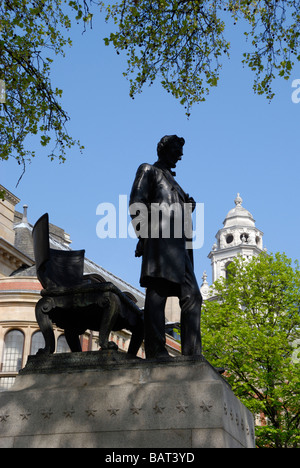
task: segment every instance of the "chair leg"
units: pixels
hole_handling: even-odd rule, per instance
[[[143,322],[141,322],[133,328],[132,329],[132,334],[128,350],[128,354],[131,355],[136,356],[143,342],[144,338],[144,326]]]
[[[52,322],[48,315],[45,311],[46,307],[45,300],[43,297],[36,305],[35,309],[36,319],[45,341],[45,348],[40,348],[36,354],[53,354],[55,350],[55,339]]]
[[[64,331],[65,333],[65,337],[68,345],[72,353],[73,352],[80,352],[83,350],[82,349],[78,333],[75,331],[71,329],[65,329]]]
[[[111,332],[118,316],[120,308],[120,300],[115,294],[111,293],[104,293],[98,301],[98,305],[99,305],[101,309],[102,315],[99,332],[99,345],[102,350],[109,349],[118,349],[117,344],[112,341],[108,341],[110,332]]]

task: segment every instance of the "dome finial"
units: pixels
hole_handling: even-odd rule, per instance
[[[244,200],[240,197],[240,193],[238,193],[236,199],[234,201],[236,205],[237,206],[241,206],[243,201]]]

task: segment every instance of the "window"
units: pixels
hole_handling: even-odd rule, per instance
[[[0,392],[6,391],[6,390],[10,389],[13,385],[15,381],[15,377],[3,377],[1,378],[0,379]]]
[[[64,335],[60,335],[58,338],[57,343],[57,348],[56,353],[63,353],[70,352],[70,349],[67,343],[66,339]]]
[[[123,291],[124,294],[135,303],[137,303],[137,300],[134,295],[127,291]]]
[[[37,331],[39,332],[35,332],[32,337],[30,354],[32,355],[36,355],[39,349],[41,349],[45,347],[45,341],[41,331]]]
[[[226,240],[227,244],[228,244],[232,243],[234,239],[232,234],[229,234],[226,238]]]
[[[233,262],[231,261],[230,261],[226,263],[225,268],[225,278],[228,279],[231,274],[232,276],[232,271],[231,273],[228,269],[229,265]]]
[[[12,330],[5,335],[4,344],[4,348],[2,368],[2,372],[17,372],[21,369],[22,365],[23,350],[24,342],[24,336],[22,332],[18,330]]]
[[[245,233],[241,234],[240,237],[241,241],[247,243],[249,238],[249,234]]]

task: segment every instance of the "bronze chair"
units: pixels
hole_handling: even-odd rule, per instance
[[[103,282],[102,278],[96,274],[84,275],[84,250],[74,251],[57,250],[49,247],[49,217],[46,212],[35,224],[32,234],[37,276],[43,287],[41,294],[42,298],[37,302],[35,310],[38,324],[45,340],[45,348],[39,349],[38,354],[52,354],[55,350],[55,338],[53,328],[53,323],[64,330],[67,342],[72,352],[81,352],[81,346],[79,336],[84,333],[87,329],[99,331],[99,346],[103,349],[118,349],[117,344],[108,341],[110,332],[126,329],[132,332],[128,353],[132,355],[136,355],[142,343],[144,334],[143,313],[131,299],[111,282]]]

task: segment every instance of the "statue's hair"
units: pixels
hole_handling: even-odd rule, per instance
[[[179,137],[176,135],[165,135],[159,142],[157,146],[157,153],[159,158],[163,157],[171,146],[175,143],[184,146],[185,142],[184,138]]]

